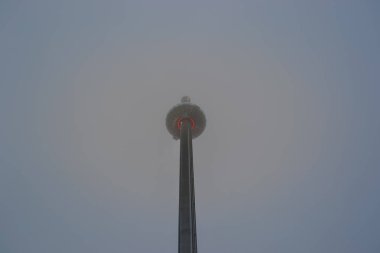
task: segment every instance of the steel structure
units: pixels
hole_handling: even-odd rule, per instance
[[[192,143],[192,139],[197,137],[204,131],[206,124],[205,115],[198,106],[190,103],[190,97],[183,97],[180,104],[177,105],[170,110],[166,118],[166,127],[174,139],[180,139],[180,162],[179,195],[179,212],[178,235],[178,253],[197,253],[196,213],[195,208],[194,179]]]

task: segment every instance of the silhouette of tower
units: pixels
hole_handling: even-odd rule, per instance
[[[178,235],[178,253],[197,253],[197,244],[196,221],[195,207],[194,184],[193,158],[192,145],[192,139],[197,137],[204,131],[206,124],[206,119],[204,114],[201,110],[199,106],[192,104],[189,97],[186,96],[181,99],[181,103],[172,108],[167,115],[166,120],[166,127],[174,139],[180,139],[180,167],[179,190],[179,212]]]

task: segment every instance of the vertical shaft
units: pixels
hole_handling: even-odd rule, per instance
[[[179,215],[178,248],[178,253],[197,253],[196,223],[195,210],[194,181],[193,163],[192,144],[192,139],[191,126],[189,120],[183,120],[181,124],[180,135],[180,174],[179,197]]]

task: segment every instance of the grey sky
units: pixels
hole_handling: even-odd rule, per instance
[[[380,251],[380,197],[380,130],[379,107],[380,31],[379,4],[375,1],[48,1],[0,1],[0,253],[82,252],[177,252],[177,230],[179,143],[172,139],[165,129],[165,113],[185,95],[189,95],[193,102],[201,106],[207,117],[207,127],[202,136],[194,141],[198,252],[217,253],[245,252],[376,253]]]

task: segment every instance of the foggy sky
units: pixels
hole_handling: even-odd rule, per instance
[[[193,142],[198,239],[199,253],[263,252],[270,253],[290,252],[380,253],[380,124],[379,109],[380,29],[379,4],[375,1],[305,1],[301,0],[275,1],[172,1],[90,1],[4,0],[0,5],[0,253],[133,252],[140,253],[177,252],[179,142],[172,139],[164,126],[166,113],[186,94],[202,108],[207,118],[206,131]]]

